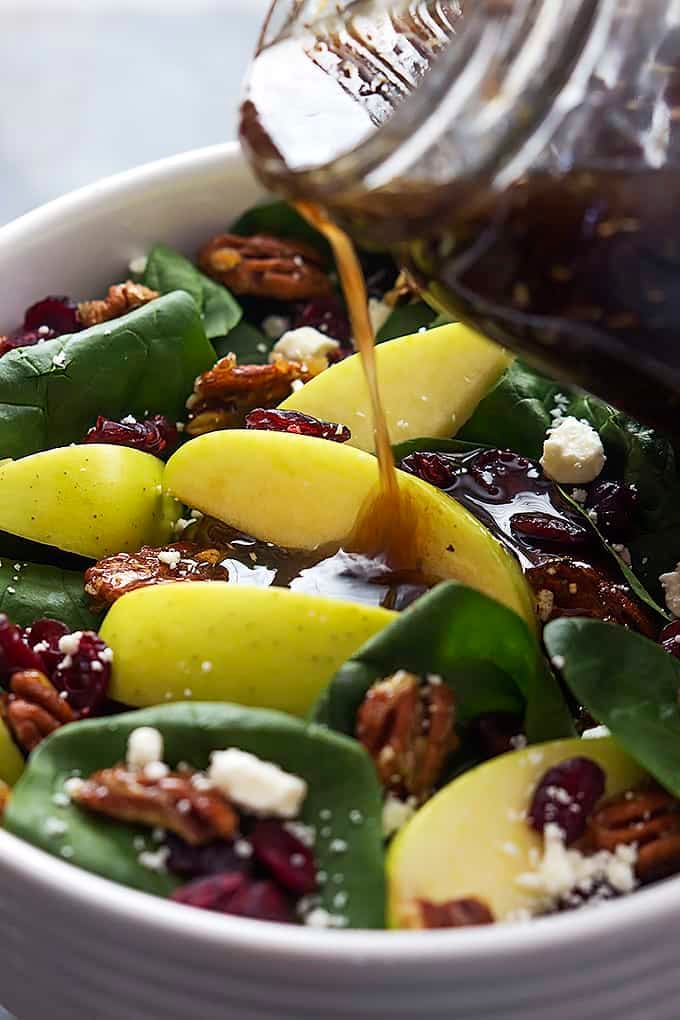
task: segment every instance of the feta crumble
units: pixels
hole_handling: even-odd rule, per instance
[[[136,728],[129,734],[127,747],[126,762],[131,768],[142,768],[157,763],[162,763],[163,753],[163,738],[161,732],[154,728],[145,726]]]
[[[680,563],[678,563],[673,571],[660,575],[659,580],[664,590],[665,600],[667,607],[674,617],[680,617]]]
[[[383,301],[377,298],[370,298],[368,304],[368,310],[369,316],[374,333],[378,333],[392,313],[392,308]]]
[[[396,832],[412,817],[415,812],[415,805],[412,799],[403,801],[391,794],[388,794],[383,804],[382,817],[382,829],[384,838],[388,838]]]
[[[273,340],[277,340],[290,330],[290,319],[286,317],[277,315],[269,315],[261,322],[262,330],[266,336]]]
[[[176,569],[181,560],[181,553],[177,550],[163,550],[158,555],[158,561],[168,566],[172,570]]]
[[[208,776],[214,786],[233,802],[256,815],[293,818],[298,814],[307,793],[307,783],[300,778],[284,771],[275,764],[261,760],[254,755],[235,748],[212,752]]]
[[[559,483],[570,484],[581,484],[591,482],[601,473],[606,459],[603,446],[598,433],[587,423],[570,416],[560,421],[556,427],[549,429],[543,448],[543,455],[540,462],[546,475]]]
[[[305,362],[311,359],[327,357],[330,352],[337,350],[340,346],[339,342],[312,327],[301,327],[297,329],[286,331],[274,346],[273,351],[290,360]]]

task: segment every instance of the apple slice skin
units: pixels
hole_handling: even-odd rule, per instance
[[[55,448],[0,465],[0,529],[22,537],[94,559],[125,551],[135,551],[144,544],[161,545],[169,542],[174,522],[179,518],[180,506],[162,491],[164,465],[159,459],[149,454],[119,446],[99,444]]]
[[[383,343],[376,346],[376,360],[390,438],[393,444],[422,436],[449,437],[461,427],[512,360],[505,350],[462,324],[450,324]],[[374,451],[374,439],[368,392],[359,355],[353,355],[323,372],[282,403],[280,408],[300,411],[318,418],[347,424],[352,432],[351,445],[370,452]]]
[[[550,767],[571,757],[582,756],[595,760],[606,771],[606,797],[621,793],[648,778],[648,774],[610,737],[587,740],[572,739],[533,746],[498,757],[458,777],[432,798],[396,836],[387,854],[390,928],[422,928],[417,902],[424,899],[439,903],[466,897],[478,897],[488,904],[497,920],[503,920],[515,911],[529,909],[537,902],[530,892],[516,884],[518,875],[532,870],[529,853],[542,847],[542,838],[530,828],[522,816],[538,781]]]
[[[126,704],[139,707],[190,699],[198,701],[232,701],[243,705],[278,709],[297,716],[305,715],[338,667],[368,639],[396,616],[392,611],[277,589],[248,588],[221,582],[196,582],[156,586],[134,591],[120,598],[109,611],[100,634],[114,652],[111,697]]]
[[[12,787],[18,780],[24,769],[25,762],[14,741],[4,721],[0,719],[0,780]]]
[[[205,434],[184,445],[166,464],[165,486],[180,500],[255,537],[289,548],[310,550],[325,546],[337,548],[351,541],[363,511],[369,511],[379,492],[378,469],[375,457],[357,449],[306,436],[276,432],[233,430]],[[412,546],[422,574],[436,580],[456,579],[481,591],[519,613],[534,628],[536,623],[533,599],[516,561],[466,509],[443,493],[414,476],[397,471]]]

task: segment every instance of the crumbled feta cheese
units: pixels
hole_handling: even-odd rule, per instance
[[[144,775],[152,781],[157,781],[166,777],[169,773],[169,768],[163,761],[152,761],[143,766]]]
[[[170,847],[164,846],[155,851],[146,850],[139,853],[137,859],[138,863],[149,870],[159,873],[166,872],[166,865],[170,852]]]
[[[523,888],[536,893],[549,902],[579,891],[585,894],[596,890],[597,883],[605,881],[620,893],[631,893],[636,886],[635,867],[638,848],[634,845],[619,845],[613,852],[602,851],[586,856],[578,850],[566,847],[563,832],[558,825],[551,823],[545,826],[543,853],[534,870],[520,875],[516,881]]]
[[[321,907],[317,907],[308,912],[304,918],[305,925],[315,928],[322,929],[338,927],[344,927],[347,923],[344,917],[332,914]]]
[[[73,633],[65,635],[59,639],[58,646],[61,653],[66,656],[71,656],[77,653],[79,649],[82,636],[82,631],[77,631]]]
[[[583,731],[582,735],[582,739],[595,739],[610,736],[610,730],[605,725],[600,725],[598,726],[592,727]]]
[[[373,330],[377,334],[390,316],[393,309],[382,300],[375,298],[370,298],[368,304],[368,311]]]
[[[70,799],[78,794],[84,785],[83,779],[78,777],[71,777],[64,782],[64,791],[66,796]]]
[[[299,821],[285,821],[283,828],[300,841],[305,847],[313,847],[316,840],[316,831],[314,827]]]
[[[606,459],[603,446],[598,433],[590,425],[571,416],[565,418],[555,427],[549,430],[543,448],[543,455],[540,462],[545,474],[559,483],[572,484],[579,484],[591,482],[601,473]]]
[[[564,669],[565,663],[565,658],[561,655],[556,655],[551,658],[551,662],[555,669],[560,670]]]
[[[247,859],[251,857],[253,853],[253,846],[247,839],[237,839],[234,843],[234,851],[237,856],[243,859]]]
[[[181,552],[177,550],[163,550],[158,555],[158,561],[168,566],[172,570],[176,569],[181,560]]]
[[[680,617],[680,562],[673,571],[660,575],[659,580],[664,590],[666,606],[675,617]]]
[[[301,327],[297,329],[286,331],[274,346],[273,351],[290,360],[305,362],[312,359],[323,358],[340,347],[339,342],[312,327]]]
[[[176,535],[181,535],[187,527],[193,523],[191,519],[188,519],[180,517],[175,523],[173,529]]]
[[[587,490],[580,488],[574,488],[571,495],[573,500],[581,504],[585,504],[588,495]]]
[[[383,803],[382,818],[383,837],[388,838],[401,828],[413,815],[415,811],[415,805],[411,799],[403,801],[389,793]]]
[[[129,414],[121,420],[122,424],[132,425],[137,424],[137,419],[133,415]]]
[[[66,364],[66,352],[63,350],[54,355],[52,359],[52,366],[59,368],[64,368]]]
[[[63,820],[55,817],[48,817],[45,822],[44,827],[45,834],[49,837],[56,837],[62,835],[66,832],[67,826]]]
[[[152,727],[144,726],[133,729],[128,738],[126,760],[129,767],[136,768],[143,768],[154,763],[162,763],[163,753],[163,738],[161,732]]]
[[[293,818],[298,814],[307,793],[307,783],[300,778],[284,771],[275,764],[261,760],[254,755],[235,748],[212,752],[208,775],[214,786],[235,803],[257,815],[271,815],[284,818]]]
[[[131,259],[129,263],[129,272],[133,275],[141,276],[145,273],[148,261],[148,257],[145,255],[140,255]]]
[[[261,323],[262,329],[266,336],[273,340],[277,340],[290,329],[290,319],[286,317],[277,315],[269,315]]]

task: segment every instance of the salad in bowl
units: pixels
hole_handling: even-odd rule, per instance
[[[539,921],[546,915],[601,906],[680,872],[680,481],[672,442],[600,401],[543,376],[459,323],[446,322],[419,299],[388,255],[362,252],[382,394],[408,526],[402,536],[408,567],[378,554],[370,541],[380,488],[369,399],[332,259],[324,240],[286,204],[256,205],[202,244],[194,260],[156,244],[102,295],[40,297],[0,338],[0,806],[7,831],[78,868],[192,908],[263,921],[332,929],[434,929]]]

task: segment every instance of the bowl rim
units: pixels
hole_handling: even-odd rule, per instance
[[[157,935],[202,942],[207,947],[237,949],[281,963],[302,959],[321,963],[366,964],[391,968],[416,959],[419,963],[436,965],[455,956],[457,962],[477,963],[499,956],[511,958],[552,951],[560,954],[587,939],[600,939],[627,931],[643,938],[647,928],[660,932],[665,919],[674,917],[680,905],[680,877],[606,904],[606,908],[556,915],[528,923],[505,923],[477,928],[406,931],[319,929],[237,918],[194,909],[189,925],[186,906],[130,888],[80,868],[0,829],[0,863],[14,872],[14,878],[81,905],[83,909],[113,915],[121,922],[131,923]],[[244,160],[238,143],[232,142],[191,150],[103,178],[49,202],[0,227],[0,248],[10,260],[12,243],[47,230],[70,216],[86,214],[92,208],[174,179],[212,173],[229,164],[242,169]]]

